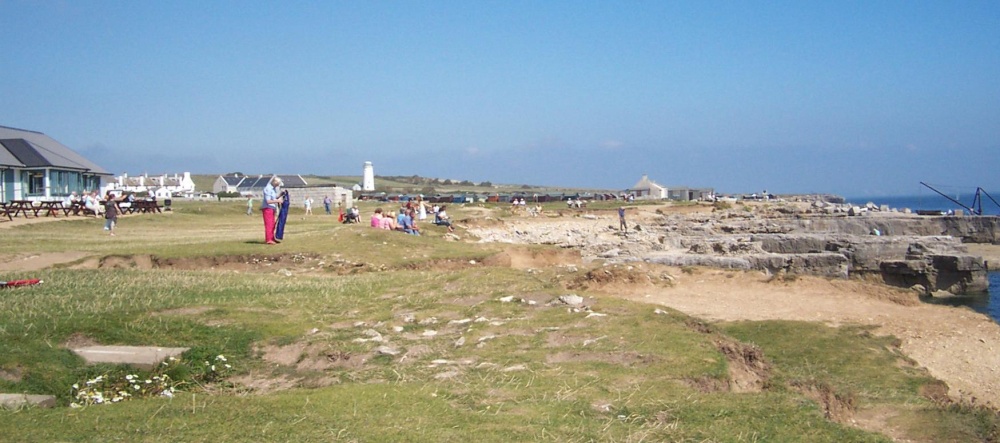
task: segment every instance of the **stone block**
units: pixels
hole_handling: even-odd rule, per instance
[[[54,396],[48,395],[11,394],[0,394],[0,407],[8,409],[18,409],[24,407],[32,407],[50,408],[56,406],[56,400]]]
[[[907,275],[922,275],[927,273],[929,266],[927,262],[922,260],[885,260],[880,263],[880,269],[884,274]]]
[[[107,363],[112,364],[128,364],[140,369],[151,369],[170,357],[177,357],[190,348],[147,347],[135,346],[90,346],[73,350],[73,352],[80,356],[89,364]]]

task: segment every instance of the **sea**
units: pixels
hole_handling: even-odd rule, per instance
[[[914,211],[919,210],[939,210],[943,211],[965,209],[939,194],[930,193],[921,195],[869,197],[845,197],[847,202],[861,207],[870,202],[878,206],[887,205],[891,208],[901,209],[908,208]],[[989,289],[987,294],[979,294],[963,295],[947,299],[933,299],[933,303],[940,303],[955,306],[965,306],[983,314],[990,316],[995,322],[1000,323],[1000,271],[988,272]],[[983,215],[1000,215],[1000,208],[986,196],[982,196],[982,205]],[[972,206],[975,195],[971,193],[950,195],[950,197],[961,202],[967,206]]]
[[[931,303],[942,304],[952,306],[964,306],[973,310],[987,315],[992,318],[995,322],[1000,323],[1000,271],[988,272],[989,289],[987,294],[974,294],[962,295],[946,298],[931,298],[926,301]]]
[[[930,193],[928,194],[897,196],[851,196],[845,197],[846,202],[859,206],[863,206],[870,202],[878,206],[887,205],[891,208],[901,209],[908,208],[914,211],[921,210],[939,210],[943,211],[954,210],[964,210],[963,207],[938,194]],[[986,196],[981,195],[983,215],[1000,215],[1000,207]],[[949,197],[958,201],[967,206],[972,207],[975,197],[974,193],[948,195]],[[998,195],[996,199],[1000,200]]]

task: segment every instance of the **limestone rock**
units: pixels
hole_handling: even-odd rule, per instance
[[[562,303],[572,306],[577,306],[583,303],[584,301],[583,297],[581,297],[575,294],[566,294],[568,295],[563,295],[558,298]]]
[[[0,408],[9,409],[16,409],[34,406],[34,407],[49,408],[56,406],[56,397],[49,395],[12,394],[0,394]]]

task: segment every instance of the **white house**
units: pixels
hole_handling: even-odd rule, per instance
[[[636,199],[653,199],[658,200],[667,199],[681,201],[706,200],[710,200],[714,198],[714,188],[692,188],[683,186],[669,187],[663,186],[649,179],[647,175],[643,175],[641,179],[630,189],[626,192],[634,195]]]
[[[130,177],[126,174],[116,177],[114,182],[108,185],[107,189],[117,193],[130,192],[147,192],[159,199],[170,198],[171,196],[178,195],[190,197],[196,193],[195,185],[189,172],[184,172],[182,176],[175,174],[171,176],[164,174],[152,177],[147,174],[139,176]]]
[[[664,199],[668,198],[668,189],[664,186],[660,185],[649,179],[647,175],[643,175],[642,177],[628,192],[635,196],[636,199]]]

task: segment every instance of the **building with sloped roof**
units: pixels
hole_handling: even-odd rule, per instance
[[[4,201],[19,200],[62,200],[74,192],[79,194],[85,191],[100,190],[105,180],[112,176],[109,172],[43,133],[35,131],[0,126],[0,196]]]
[[[647,175],[643,175],[639,181],[631,188],[627,191],[637,199],[664,199],[668,198],[668,191],[667,187],[661,185],[649,179]]]
[[[277,177],[282,180],[285,188],[296,188],[308,186],[308,183],[299,175],[266,175],[250,176],[238,174],[226,174],[218,177],[213,184],[213,192],[217,194],[225,192],[230,193],[237,192],[244,195],[256,195],[261,194],[262,190],[273,177]]]
[[[669,187],[661,185],[649,179],[647,175],[643,175],[641,179],[631,188],[625,191],[637,199],[652,200],[661,200],[665,199],[681,201],[704,200],[709,200],[714,197],[714,188],[694,188],[683,186]]]
[[[213,184],[213,190],[216,194],[224,192],[229,193],[237,192],[244,196],[262,197],[264,187],[270,182],[273,177],[279,177],[283,183],[282,189],[288,191],[291,207],[296,208],[301,207],[304,201],[308,198],[313,200],[313,205],[321,207],[322,203],[327,196],[332,200],[332,209],[341,209],[353,206],[353,192],[349,189],[334,185],[327,185],[311,186],[299,175],[267,175],[249,176],[237,174],[226,174],[218,177]]]
[[[175,196],[192,197],[196,191],[194,183],[189,172],[185,172],[181,175],[175,174],[171,176],[164,174],[156,176],[145,174],[138,176],[129,176],[125,174],[114,178],[112,182],[108,184],[107,190],[119,192],[129,192],[138,193],[145,192],[159,199]]]

